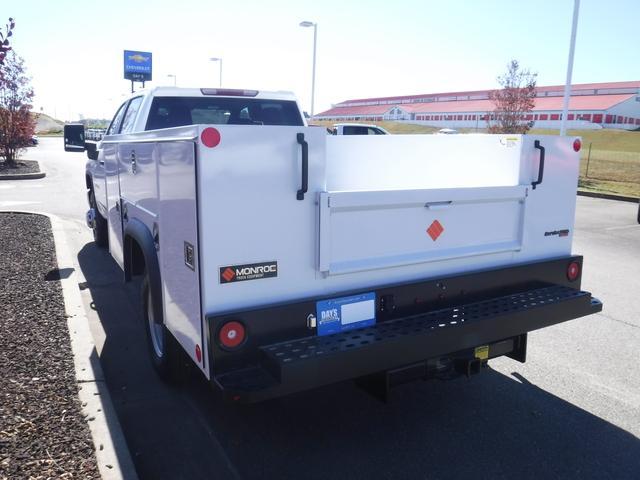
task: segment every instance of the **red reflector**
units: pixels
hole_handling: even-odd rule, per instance
[[[216,128],[208,127],[203,130],[201,134],[201,140],[204,145],[210,148],[216,147],[220,143],[221,137],[219,132]]]
[[[196,360],[200,363],[202,358],[202,354],[201,349],[199,345],[196,345],[195,350]]]
[[[578,262],[574,261],[568,265],[567,270],[567,277],[569,281],[574,281],[579,277],[580,273],[580,265]]]
[[[575,139],[573,143],[573,148],[575,152],[576,152],[580,151],[581,147],[581,143],[580,139]]]
[[[240,323],[236,321],[230,321],[223,325],[219,332],[219,338],[220,344],[224,347],[232,349],[237,347],[243,343],[245,339],[246,333],[244,326]]]

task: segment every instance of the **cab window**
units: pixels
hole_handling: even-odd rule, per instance
[[[132,133],[133,131],[136,117],[141,105],[143,97],[139,95],[139,97],[134,98],[130,101],[123,119],[121,128],[119,133]]]
[[[292,101],[278,100],[266,100],[251,98],[206,97],[155,97],[152,103],[147,121],[146,130],[152,130],[198,124],[245,125],[269,125],[302,126],[303,122],[296,103]]]
[[[119,133],[120,127],[126,109],[127,101],[120,106],[120,107],[116,113],[105,135],[114,135]]]

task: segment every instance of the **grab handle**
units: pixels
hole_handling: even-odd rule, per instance
[[[538,177],[536,181],[532,182],[532,187],[535,191],[537,185],[541,184],[543,180],[544,169],[545,155],[545,148],[541,145],[539,140],[534,140],[534,148],[539,149],[540,151],[540,159],[539,164]]]
[[[426,208],[433,211],[440,210],[444,210],[448,208],[452,205],[453,201],[437,201],[435,202],[428,202],[425,204],[425,208]]]
[[[304,196],[308,189],[308,144],[304,138],[304,133],[297,133],[297,142],[301,145],[302,149],[302,171],[301,188],[297,192],[296,196],[297,200],[304,200]]]

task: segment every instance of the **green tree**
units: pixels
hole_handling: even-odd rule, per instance
[[[537,73],[532,73],[527,69],[522,69],[517,60],[511,60],[507,67],[507,72],[496,79],[503,89],[491,91],[489,97],[494,106],[494,110],[487,115],[488,132],[493,133],[517,133],[524,134],[532,127],[533,122],[525,120],[525,116],[531,112],[535,105]]]

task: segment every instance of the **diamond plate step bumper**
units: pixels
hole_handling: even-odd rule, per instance
[[[314,336],[260,347],[262,357],[260,365],[218,375],[215,380],[232,399],[243,401],[257,401],[391,369],[510,338],[534,330],[601,311],[603,305],[589,293],[564,286],[550,286],[502,296],[379,323],[370,327],[323,337]]]

